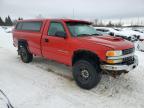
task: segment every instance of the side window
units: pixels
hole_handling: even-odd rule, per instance
[[[40,31],[42,24],[42,22],[34,21],[32,22],[23,22],[21,30],[22,28],[22,30],[31,31],[36,31],[36,32]]]
[[[65,33],[64,27],[63,27],[62,23],[58,22],[51,22],[50,25],[48,32],[48,35],[53,36],[55,36],[56,32],[61,32]]]
[[[19,22],[18,24],[17,22],[16,29],[17,30],[21,30],[22,25],[23,24]]]

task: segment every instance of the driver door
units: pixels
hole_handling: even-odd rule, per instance
[[[63,36],[64,37],[60,36],[57,36],[56,33],[58,32],[62,32],[66,34],[66,32],[62,23],[57,21],[51,21],[49,26],[48,33],[47,35],[43,36],[43,37],[45,41],[42,46],[43,46],[43,48],[42,52],[44,56],[45,57],[49,59],[55,60],[59,62],[61,62],[67,64],[69,60],[70,53],[69,52],[69,46],[68,42],[67,35]]]

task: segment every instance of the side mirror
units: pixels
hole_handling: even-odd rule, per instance
[[[57,31],[55,34],[55,36],[62,37],[62,38],[66,38],[66,33],[62,31]]]

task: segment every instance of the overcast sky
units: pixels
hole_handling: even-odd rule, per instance
[[[73,18],[73,9],[74,11],[74,17],[77,18],[83,19],[90,18],[94,19],[97,18],[108,19],[119,18],[138,17],[143,17],[144,15],[144,0],[0,0],[0,16],[4,17],[8,15],[12,16],[14,18],[20,17],[29,18],[33,18],[39,15],[40,14],[45,17],[62,17]]]

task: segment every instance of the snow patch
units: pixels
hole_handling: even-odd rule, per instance
[[[116,79],[106,75],[103,75],[99,85],[91,90],[84,90],[78,87],[72,79],[71,68],[67,67],[63,65],[50,60],[46,60],[40,57],[35,57],[33,62],[28,64],[23,64],[17,54],[16,50],[13,46],[11,33],[7,33],[0,28],[0,89],[4,90],[8,96],[15,108],[60,108],[58,107],[66,108],[70,107],[71,108],[89,108],[87,107],[94,108],[96,107],[101,108],[144,108],[144,80],[143,82],[144,74],[144,53],[136,50],[136,54],[139,58],[139,64],[137,68],[127,74],[124,74],[116,78]],[[5,104],[0,99],[0,108],[5,108]]]

